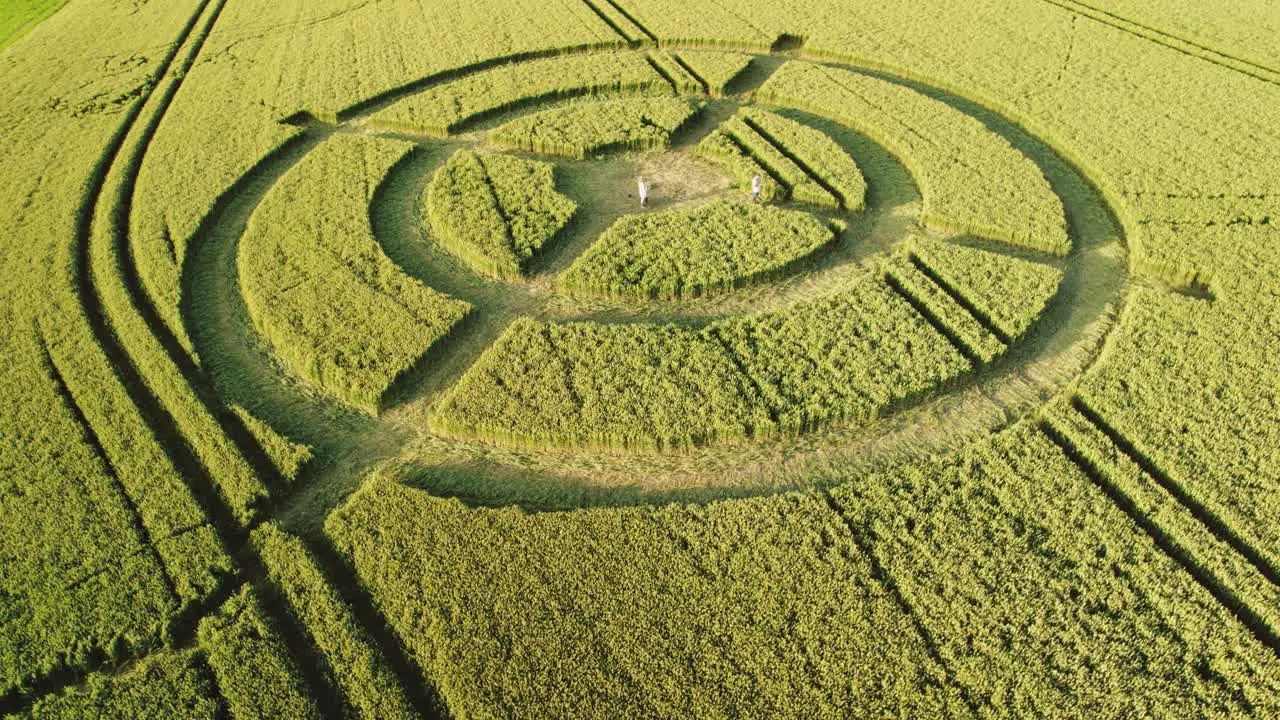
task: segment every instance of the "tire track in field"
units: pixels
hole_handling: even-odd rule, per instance
[[[1073,408],[1108,439],[1118,450],[1152,479],[1159,486],[1185,508],[1221,542],[1243,557],[1264,577],[1272,584],[1280,587],[1280,570],[1244,538],[1219,514],[1192,495],[1183,484],[1173,478],[1156,464],[1153,460],[1077,394],[1070,403]]]
[[[866,557],[871,567],[871,578],[885,590],[899,610],[909,621],[923,644],[930,659],[942,669],[948,683],[959,692],[963,701],[975,717],[983,717],[982,706],[974,697],[972,689],[960,679],[952,666],[942,654],[938,644],[919,611],[904,594],[898,582],[885,568],[876,549],[876,539],[872,530],[860,528],[847,513],[828,488],[820,492],[830,510],[842,524],[858,552]]]
[[[142,383],[109,323],[92,279],[90,253],[94,219],[97,214],[109,173],[116,162],[129,135],[161,79],[167,75],[212,0],[201,0],[152,74],[153,81],[127,111],[101,153],[86,181],[86,190],[76,211],[76,227],[72,263],[76,295],[87,329],[111,366],[107,373],[114,377],[131,402],[138,407],[162,450],[176,467],[183,469],[192,458],[181,447],[169,442],[171,435],[162,421],[157,421],[158,404]],[[82,682],[103,663],[99,662],[88,667],[57,671],[33,682],[26,693],[4,699],[4,703],[27,707],[41,697],[57,693]],[[86,428],[96,435],[86,420]]]
[[[241,534],[240,528],[218,496],[216,481],[193,447],[177,428],[177,423],[163,402],[146,381],[145,374],[115,330],[111,318],[112,313],[131,310],[143,316],[149,304],[135,305],[131,295],[129,308],[113,310],[100,285],[104,280],[98,277],[91,255],[95,234],[91,227],[86,227],[87,233],[79,244],[84,264],[78,274],[84,287],[80,297],[90,308],[90,314],[99,333],[99,344],[107,348],[118,375],[142,411],[143,416],[167,450],[176,454],[175,464],[188,479],[196,481],[195,491],[206,513],[218,525],[220,521],[209,513],[212,507],[222,518],[219,530],[225,540],[233,540]],[[100,182],[91,188],[95,211],[86,218],[86,225],[92,224],[94,216],[102,215],[109,224],[116,266],[111,268],[128,293],[130,284],[127,271],[128,239],[121,231],[127,231],[127,212],[131,202],[132,181],[126,178],[121,181],[106,210],[99,210],[106,188],[117,168],[137,121],[151,104],[153,97],[150,90],[137,106],[138,112],[129,119],[109,159]],[[200,47],[220,15],[226,0],[206,0],[202,8],[213,6],[199,35],[185,37],[179,44],[179,49],[191,42],[191,51],[182,65],[175,70],[176,81],[171,83],[157,102],[156,109],[123,161],[125,171],[136,170],[181,80],[195,60]],[[152,86],[153,91],[169,73],[167,67]],[[148,323],[147,328],[154,333],[155,328]],[[142,292],[135,284],[133,290]]]
[[[656,45],[659,41],[658,36],[653,33],[638,21],[634,14],[629,11],[615,0],[602,0],[637,30],[641,34],[648,43]]]
[[[127,560],[147,554],[158,569],[173,609],[165,620],[172,633],[183,602],[133,498],[128,492],[98,435],[80,407],[51,354],[45,334],[36,322],[33,332],[41,353],[40,361],[48,377],[53,381],[57,397],[81,430],[84,442],[101,463],[106,476],[128,512],[135,539],[142,547],[137,551],[114,558],[110,564],[90,570],[65,585],[66,589],[75,588],[107,572],[121,572]],[[24,689],[0,696],[0,715],[8,716],[28,710],[39,699],[62,692],[85,681],[89,675],[101,671],[113,663],[106,655],[106,648],[95,645],[77,668],[64,661],[60,666],[41,675],[27,678]]]
[[[53,380],[58,396],[81,429],[86,443],[102,463],[114,489],[118,492],[129,512],[132,526],[142,544],[159,568],[167,591],[177,605],[182,604],[173,581],[145,523],[136,502],[128,492],[98,435],[88,420],[65,381],[61,372],[48,349],[48,344],[43,332],[37,327],[36,331],[42,354],[42,362],[46,371]],[[92,572],[72,584],[79,584],[107,569],[118,567],[118,563]]]
[[[232,716],[230,702],[222,692],[220,684],[207,655],[203,653],[198,653],[193,656],[192,660],[195,665],[196,672],[202,676],[211,689],[215,705],[213,712],[213,720],[235,720]]]
[[[285,488],[285,482],[241,417],[230,410],[218,397],[191,357],[159,314],[142,284],[136,262],[130,230],[134,198],[138,177],[152,142],[162,125],[166,114],[219,18],[228,0],[219,0],[217,5],[183,65],[165,91],[121,173],[121,182],[117,189],[111,219],[115,253],[132,309],[142,318],[151,334],[157,339],[169,360],[206,411],[273,496]]]
[[[124,392],[139,410],[164,453],[177,468],[184,469],[195,459],[185,446],[171,442],[172,434],[161,418],[162,414],[154,397],[141,381],[122,344],[107,320],[105,309],[92,277],[90,251],[94,219],[98,213],[108,178],[136,124],[163,78],[167,76],[213,0],[201,0],[157,66],[152,81],[129,108],[105,146],[86,181],[86,190],[76,211],[76,228],[72,264],[76,294],[86,326],[111,366],[109,372],[121,385]],[[82,683],[93,673],[105,665],[105,658],[86,667],[54,672],[32,682],[25,693],[4,698],[0,706],[28,707],[41,698],[55,694]],[[175,626],[174,635],[191,628],[196,618],[187,615],[182,627],[176,626],[182,616],[176,615],[168,620]],[[192,489],[208,519],[207,499]],[[86,429],[97,436],[86,421]],[[221,596],[216,590],[210,597]]]
[[[157,539],[146,525],[141,512],[117,471],[99,437],[76,400],[49,350],[45,336],[41,332],[40,341],[46,369],[54,380],[60,396],[84,432],[87,441],[106,468],[107,474],[128,509],[143,548],[129,556],[149,554],[158,567],[166,589],[174,601],[175,611],[166,621],[165,635],[172,646],[192,645],[196,636],[196,628],[201,618],[220,607],[233,593],[237,584],[228,582],[228,578],[219,573],[216,585],[200,596],[185,600],[178,591],[159,548],[161,543],[209,526],[207,517],[205,523],[181,528]],[[124,558],[118,558],[116,563],[91,571],[73,582],[68,588],[77,586],[105,573],[121,569]]]
[[[1262,615],[1234,592],[1187,544],[1161,527],[1157,520],[1148,515],[1130,495],[1109,478],[1104,470],[1077,447],[1074,440],[1051,420],[1041,419],[1039,429],[1096,487],[1108,500],[1137,526],[1161,552],[1184,571],[1261,644],[1280,658],[1280,637]],[[1267,571],[1265,566],[1255,562],[1256,553],[1246,545],[1243,549],[1232,541],[1233,533],[1226,531],[1227,539],[1213,516],[1205,517],[1196,502],[1186,503],[1180,493],[1174,492],[1164,485],[1167,480],[1158,469],[1150,470],[1112,436],[1105,422],[1099,424],[1081,405],[1076,397],[1071,406],[1091,426],[1113,443],[1126,458],[1138,465],[1142,472],[1168,493],[1219,541],[1224,543],[1247,560],[1252,567],[1274,584],[1275,580]]]
[[[119,190],[114,219],[119,258],[123,260],[123,274],[134,308],[142,317],[190,388],[252,468],[256,477],[265,482],[273,497],[279,497],[285,486],[282,478],[242,419],[219,400],[211,385],[164,323],[142,289],[129,245],[129,222],[137,176],[153,138],[160,128],[165,115],[225,6],[226,0],[220,0],[195,43],[184,66],[164,94],[122,173],[124,178]],[[313,543],[311,550],[327,560],[323,563],[326,581],[337,589],[356,610],[362,624],[376,637],[397,678],[421,717],[431,717],[435,702],[423,692],[420,669],[408,665],[406,653],[393,642],[375,605],[346,569],[333,562],[334,551],[324,541]],[[262,561],[250,543],[241,543],[241,562],[256,575],[265,577]],[[307,681],[318,688],[325,688],[325,679],[314,673]],[[299,621],[288,634],[304,629]],[[291,649],[301,648],[301,642],[290,642]],[[303,661],[298,664],[307,669],[315,664]],[[320,651],[313,646],[307,655],[313,656]],[[276,610],[291,615],[279,605]],[[280,622],[281,627],[290,627],[288,622]]]
[[[595,16],[607,26],[625,42],[629,45],[634,46],[638,45],[640,39],[631,37],[615,20],[609,17],[597,3],[592,0],[581,0],[592,12]]]
[[[154,80],[125,115],[91,174],[77,217],[75,273],[81,307],[96,341],[108,358],[115,375],[173,463],[185,476],[200,507],[226,546],[245,545],[234,557],[249,576],[263,576],[261,560],[243,543],[244,533],[216,491],[216,484],[189,444],[174,428],[173,420],[147,385],[109,320],[104,299],[93,275],[90,250],[94,234],[93,223],[100,210],[109,178],[120,161],[126,144],[143,113],[152,102],[156,90],[173,69],[181,51],[189,45],[191,50],[184,65],[159,102],[160,111],[152,118],[133,154],[140,166],[150,139],[217,20],[227,0],[219,0],[213,11],[208,13],[212,0],[202,0],[153,76]],[[303,631],[289,615],[280,613],[278,606],[272,617],[290,649],[299,647]],[[326,697],[325,680],[311,670],[316,664],[300,659],[304,682],[316,697]],[[133,198],[125,194],[125,205],[114,208],[110,214],[127,229],[127,209]],[[83,681],[87,673],[60,685],[61,689]],[[199,36],[193,36],[201,18],[208,16]],[[199,614],[186,617],[192,628],[199,618]],[[201,608],[201,615],[217,607]]]
[[[1071,13],[1075,16],[1084,17],[1179,53],[1273,85],[1280,85],[1280,71],[1212,48],[1199,43],[1076,0],[1040,0],[1043,2]]]

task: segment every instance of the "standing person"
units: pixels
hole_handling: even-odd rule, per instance
[[[762,190],[762,181],[759,174],[755,174],[752,179],[751,184],[752,201],[759,203]]]
[[[642,176],[638,178],[638,191],[640,206],[643,210],[648,207],[648,187],[643,177]]]

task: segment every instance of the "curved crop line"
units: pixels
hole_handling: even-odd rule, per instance
[[[90,251],[93,221],[102,200],[107,178],[119,160],[125,143],[151,99],[161,79],[167,76],[182,48],[186,47],[199,20],[205,13],[212,0],[203,0],[152,77],[154,81],[124,117],[90,176],[78,214],[74,271],[81,307],[97,343],[107,356],[115,375],[175,466],[182,470],[204,514],[211,522],[224,542],[242,540],[244,535],[214,489],[214,482],[185,439],[174,429],[172,420],[144,381],[107,317],[103,298],[90,269]],[[307,658],[304,629],[277,604],[267,604],[292,652],[305,651],[298,657]],[[185,69],[172,86],[134,154],[139,165],[152,136],[185,73]],[[315,663],[300,660],[304,681],[319,698],[335,693],[321,675],[313,670]],[[246,542],[235,558],[249,575],[263,577],[263,563]],[[189,69],[227,1],[220,0],[187,62]],[[114,209],[114,221],[127,224],[127,209],[133,198],[123,195],[125,205]],[[185,619],[193,628],[200,615],[213,609],[217,605],[204,603]],[[211,597],[212,601],[228,596],[225,589]],[[72,680],[61,685],[66,688],[79,680]]]
[[[554,57],[634,49],[631,44],[622,42],[602,42],[518,52],[452,68],[425,76],[382,91],[333,113],[313,112],[314,116],[332,124],[344,123],[368,116],[406,97],[419,93],[436,86],[501,66]],[[680,48],[696,48],[709,45],[725,49],[735,49],[748,52],[767,52],[767,46],[755,41],[731,40],[732,41],[682,42],[663,43],[663,47]]]
[[[151,145],[162,124],[166,114],[226,4],[227,0],[220,0],[208,22],[196,40],[183,67],[161,97],[154,114],[145,127],[121,174],[122,181],[117,191],[112,216],[119,271],[134,311],[141,316],[151,334],[155,337],[196,397],[272,494],[285,487],[285,482],[242,419],[223,405],[181,344],[159,314],[142,286],[134,254],[131,250],[130,222],[138,176]]]
[[[1123,231],[1122,240],[1129,252],[1130,273],[1152,276],[1168,283],[1175,292],[1188,292],[1203,299],[1213,300],[1212,278],[1201,272],[1153,266],[1144,261],[1146,254],[1143,244],[1142,224],[1135,215],[1128,197],[1104,170],[1097,168],[1054,134],[1052,127],[1016,106],[932,76],[921,74],[909,67],[881,61],[869,56],[824,49],[811,50],[807,49],[797,54],[800,59],[823,63],[860,67],[862,72],[907,86],[934,97],[946,94],[955,98],[964,97],[966,103],[988,114],[997,114],[1015,128],[1028,135],[1036,138],[1071,166],[1090,188],[1104,200],[1109,213]]]
[[[1027,150],[1033,143],[1023,143],[1026,147],[1019,147],[982,115],[996,116],[986,108],[921,82],[868,68],[818,61],[815,66],[821,68],[826,79],[863,103],[888,116],[896,115],[892,109],[874,101],[855,88],[848,85],[844,79],[828,71],[832,69],[841,69],[896,85],[940,102],[982,124],[987,131],[1014,151],[1032,159]],[[859,122],[856,115],[848,119],[854,127],[882,144],[919,179],[923,200],[922,217],[935,229],[955,231],[1012,244],[1025,243],[1029,237],[1007,227],[976,226],[971,222],[956,221],[945,215],[941,217],[932,209],[939,196],[938,189],[926,183],[930,178],[910,152],[909,143],[896,142],[892,133],[883,132],[875,122]],[[904,122],[901,126],[921,143],[942,151],[946,149],[945,143],[923,133],[912,124]],[[979,168],[960,155],[952,155],[953,162],[974,175],[984,174]],[[785,92],[765,92],[762,98],[767,102],[786,104],[789,99]],[[800,106],[816,114],[829,117],[821,104],[799,100]],[[1069,241],[1065,247],[1042,251],[1062,257],[1071,251]],[[1044,176],[1044,168],[1040,167],[1040,174]]]
[[[76,279],[80,286],[77,293],[96,339],[110,360],[116,375],[176,466],[190,477],[200,478],[199,487],[193,489],[210,519],[221,516],[217,521],[224,537],[234,537],[238,534],[228,513],[214,497],[212,480],[192,449],[176,430],[168,413],[146,383],[108,319],[106,306],[91,269],[92,222],[102,199],[108,173],[115,167],[126,140],[159,83],[155,81],[125,118],[88,186],[77,235]],[[203,0],[191,22],[175,45],[172,52],[155,76],[158,80],[168,74],[171,62],[190,37],[195,24],[212,0]]]
[[[584,54],[605,51],[630,49],[630,42],[602,42],[565,47],[519,52],[449,69],[420,78],[380,92],[334,113],[316,113],[317,117],[332,123],[343,123],[370,115],[406,97],[419,93],[436,86],[505,65],[567,55]]]
[[[375,189],[369,204],[369,221],[373,236],[384,254],[407,274],[428,287],[469,303],[473,307],[444,337],[416,359],[414,365],[397,376],[382,398],[383,408],[391,408],[419,395],[426,389],[446,386],[458,378],[448,371],[454,366],[459,374],[466,369],[456,361],[466,347],[488,347],[514,317],[513,311],[495,308],[489,303],[478,303],[469,289],[454,282],[441,282],[441,277],[426,278],[412,270],[414,263],[404,250],[418,241],[406,237],[412,233],[401,233],[396,220],[412,216],[417,226],[423,221],[417,214],[422,191],[411,191],[415,177],[425,181],[430,175],[424,169],[434,166],[433,159],[425,154],[420,146],[412,149],[388,170]],[[504,233],[510,234],[509,220],[495,193],[493,197],[503,221]],[[490,193],[495,192],[492,181],[485,167],[485,183]]]
[[[285,483],[259,443],[240,418],[226,409],[201,371],[197,368],[148,301],[140,285],[133,256],[125,246],[117,256],[123,258],[124,274],[134,308],[138,311],[206,409],[219,423],[260,479],[267,480],[269,488],[277,494],[285,487]],[[326,558],[324,571],[330,582],[342,592],[368,630],[381,639],[383,652],[387,654],[399,682],[423,717],[429,717],[433,703],[422,688],[423,673],[408,662],[406,653],[394,644],[376,607],[359,586],[345,587],[350,581],[349,572],[339,564],[325,543],[313,543],[311,549]],[[189,56],[186,67],[164,95],[124,172],[125,181],[121,187],[116,217],[118,241],[128,244],[128,219],[136,183],[136,175],[172,101],[185,79],[186,71],[194,62],[226,2],[219,0],[219,4]],[[251,567],[261,567],[261,559],[247,542],[240,553],[250,559],[245,564]]]
[[[135,404],[139,406],[158,437],[167,437],[169,433],[155,427],[154,416],[145,411],[158,408],[158,402],[151,398],[129,363],[122,345],[107,321],[102,303],[93,284],[89,258],[93,223],[110,168],[114,165],[125,141],[158,83],[154,81],[151,85],[128,111],[94,167],[88,180],[85,193],[77,210],[76,249],[73,261],[73,274],[81,309],[98,344],[110,360],[116,375]],[[152,77],[157,80],[167,74],[170,66],[211,0],[203,0]],[[183,467],[168,443],[160,443],[178,467]]]
[[[371,628],[378,629],[378,623],[374,623],[374,621],[369,620],[369,618],[386,620],[381,617],[376,606],[371,603],[366,604],[367,598],[361,588],[353,588],[357,593],[357,600],[361,600],[361,602],[356,604],[366,611],[363,614],[365,619],[361,623],[370,624]],[[919,623],[919,619],[917,617],[918,623],[918,629],[924,639],[925,643],[929,644],[928,628],[921,623]],[[335,557],[330,557],[329,562],[332,562],[333,566],[340,566],[340,560]],[[961,684],[961,690],[965,695],[966,702],[972,703],[965,688]],[[359,473],[365,468],[356,467],[347,469],[353,473]],[[355,579],[352,578],[347,575],[338,575],[338,577],[343,577],[349,580],[349,582],[355,582]],[[241,178],[241,182],[248,182],[248,176]],[[941,666],[950,673],[950,669],[944,664]],[[888,578],[885,583],[889,584],[892,583],[892,578]],[[412,688],[416,687],[411,683],[403,683]],[[905,611],[910,614],[911,610],[909,606]],[[1010,364],[1004,364],[1005,369],[1009,368]],[[280,169],[280,174],[283,174],[285,168]],[[389,636],[394,638],[394,632]],[[236,241],[236,238],[232,238],[232,242]],[[905,602],[905,601],[900,598],[900,602]],[[1087,179],[1085,179],[1084,183],[1088,183]],[[893,583],[893,587],[896,587],[896,583]],[[422,678],[420,674],[418,678]]]
[[[99,166],[103,168],[101,172],[95,171],[96,178],[95,183],[97,186],[96,190],[90,192],[96,195],[101,193],[102,180],[105,179],[106,170],[110,168],[115,163],[115,155],[119,150],[125,139],[132,124],[137,118],[140,113],[143,106],[147,103],[150,96],[150,90],[143,97],[141,101],[135,106],[135,109],[130,111],[131,119],[127,118],[126,122],[121,126],[125,129],[123,133],[117,133],[117,138],[112,140],[115,147],[113,150],[109,150],[110,158],[106,162],[105,167],[102,166],[102,162],[100,161]],[[357,104],[348,109],[350,111],[357,114],[359,113],[370,112],[374,109],[376,109],[376,102],[392,102],[400,97],[400,95],[393,96],[388,93],[394,93],[411,94],[412,90],[407,90],[412,84],[410,85],[403,86],[392,91],[388,91],[381,96],[379,96],[375,96],[375,97]],[[921,632],[922,636],[925,637],[926,644],[930,646],[930,655],[936,655],[936,648],[928,637],[928,631],[914,614],[910,612],[909,605],[906,610],[916,622],[917,626],[917,630]],[[435,83],[445,81],[453,78],[444,78],[440,74],[429,79],[425,79],[421,81],[414,81],[421,84],[418,86],[418,90],[425,89]],[[1097,190],[1102,197],[1107,200],[1108,212],[1115,204],[1104,188],[1097,188],[1095,185],[1094,189]],[[1092,184],[1093,179],[1078,170],[1076,166],[1070,165],[1071,168],[1084,182]],[[82,215],[82,221],[85,217],[92,218],[93,216],[92,209],[98,200],[96,196],[89,200],[88,199],[90,211],[86,215]],[[85,271],[86,266],[88,265],[82,264],[78,266],[78,273],[80,282],[84,282],[84,278],[88,275]],[[1172,46],[1168,46],[1176,51],[1191,55],[1210,62],[1216,62],[1214,61],[1185,51]],[[489,64],[484,66],[484,67],[472,66],[474,72],[475,71],[488,67],[492,67],[497,64],[501,64],[498,62],[490,62]],[[111,357],[117,357],[123,354],[123,348],[119,348],[117,343],[117,350],[113,353],[108,352]],[[830,496],[828,496],[828,502],[832,504],[832,511],[840,512],[838,506]],[[1044,0],[1044,1],[1061,7],[1065,7],[1067,6],[1063,3],[1054,2],[1054,0]],[[952,672],[946,665],[946,663],[942,663],[943,666],[947,671],[953,682],[955,681]],[[1063,445],[1058,438],[1055,438],[1052,433],[1049,433],[1052,440],[1057,444],[1061,446]],[[1259,77],[1246,72],[1250,76],[1269,82],[1276,82],[1273,80]],[[560,54],[556,51],[548,51],[542,56],[550,56],[556,54]],[[103,324],[101,331],[105,333],[111,333],[110,329]],[[210,0],[206,0],[201,6],[201,10],[197,14],[197,18],[203,11],[204,7]],[[966,691],[965,696],[966,702],[969,702],[972,710],[973,707],[972,701],[968,696]],[[1122,221],[1118,224],[1127,230],[1130,226]],[[179,46],[187,41],[184,39],[177,45],[175,45],[175,54]],[[338,117],[349,118],[355,116],[351,114],[345,114]],[[1236,68],[1232,68],[1224,64],[1223,67],[1227,67],[1238,72],[1245,72]],[[167,71],[167,63],[165,64],[166,70],[156,77],[162,77]],[[1064,161],[1070,162],[1066,155],[1061,155]],[[381,617],[377,612],[374,606],[374,617]],[[904,602],[901,600],[900,593],[894,592],[898,597],[899,602]],[[135,285],[130,285],[131,292],[137,289]],[[97,316],[101,318],[101,309],[99,306]],[[1142,519],[1136,518],[1135,519],[1141,526],[1142,524]],[[99,342],[104,348],[109,346],[105,343]],[[874,555],[868,553],[869,557],[872,557],[874,563],[875,562]],[[1056,148],[1053,148],[1056,153],[1061,153],[1061,151]],[[89,316],[94,317],[93,313],[86,311]],[[163,109],[157,117],[163,116]],[[85,302],[83,292],[82,294],[82,303]],[[1122,28],[1127,32],[1132,32],[1134,31]],[[461,73],[453,77],[460,77],[463,73],[459,72]],[[158,118],[154,124],[158,125],[159,121]],[[150,418],[151,416],[144,413],[144,416]],[[130,179],[128,184],[132,185],[132,179]],[[81,243],[81,247],[82,249],[86,243]],[[1205,48],[1201,48],[1211,52],[1215,52]],[[96,335],[99,329],[95,328],[95,333]],[[892,579],[890,578],[888,583],[892,584]],[[1182,41],[1177,38],[1173,38],[1185,43],[1186,41]],[[962,684],[961,688],[963,692],[964,687]],[[145,145],[142,152],[145,153]],[[1063,449],[1066,451],[1067,449],[1064,445]],[[129,261],[131,268],[132,260]],[[130,272],[136,276],[131,269]],[[1187,43],[1194,46],[1194,43]],[[1154,42],[1160,42],[1156,40],[1152,40]],[[379,97],[384,99],[379,101]],[[150,319],[147,324],[151,324]],[[1146,525],[1143,525],[1144,529],[1146,529]],[[1021,126],[1015,125],[1016,128]],[[508,60],[513,62],[516,60]],[[1045,137],[1041,136],[1037,135],[1037,137]],[[138,391],[142,393],[146,391]],[[1192,575],[1196,575],[1193,571]],[[1151,40],[1151,37],[1146,39]],[[125,387],[128,387],[127,382]],[[219,9],[222,8],[220,4]],[[195,20],[193,17],[193,24]],[[1231,57],[1223,55],[1225,57]],[[1112,493],[1106,493],[1109,495]],[[855,532],[855,537],[857,536]]]
[[[205,324],[219,321],[203,311],[215,305],[218,312],[244,321],[248,313],[238,292],[238,277],[235,261],[237,247],[253,211],[280,179],[313,149],[336,132],[330,126],[304,130],[266,155],[224,192],[198,226],[183,274],[183,318],[191,331],[192,340],[213,365],[216,374],[217,353],[209,354],[210,340],[221,328]],[[327,580],[353,609],[362,626],[377,640],[400,684],[422,717],[435,718],[433,688],[425,675],[399,643],[376,605],[326,539],[302,538],[309,551],[316,557]],[[318,460],[311,463],[306,475],[273,503],[275,515],[308,498],[308,490],[326,485],[319,475],[357,473],[380,458],[376,455],[357,457],[358,467],[322,462],[344,450],[332,438],[288,428],[288,434],[316,446]],[[274,407],[270,410],[308,416],[331,415],[331,404],[291,386],[287,393],[288,407]],[[237,344],[230,352],[276,371],[270,356],[253,344],[251,323],[228,339]],[[314,657],[316,650],[301,628],[290,650],[299,658]],[[373,421],[355,415],[364,439],[371,448],[377,445]],[[313,683],[338,698],[337,690],[319,678]],[[298,623],[282,601],[276,598],[278,612]],[[268,423],[275,426],[278,412],[269,412]],[[194,292],[216,288],[219,293]],[[245,544],[245,554],[251,553],[251,544]],[[220,277],[222,284],[210,284]]]
[[[146,387],[107,318],[105,308],[91,271],[90,250],[94,219],[98,212],[108,176],[117,162],[125,144],[162,78],[169,74],[179,54],[188,43],[201,17],[205,15],[211,0],[201,0],[152,75],[153,81],[126,112],[95,163],[85,184],[85,191],[76,212],[75,248],[72,263],[73,284],[85,322],[108,361],[112,372],[159,442],[161,448],[176,467],[189,471],[202,469],[185,443],[171,431],[171,424],[164,421],[165,413],[155,398]],[[82,672],[70,671],[52,674],[34,682],[24,695],[4,698],[3,705],[28,706],[40,698],[81,683],[102,663],[92,664]],[[207,597],[207,602],[194,605],[192,611],[170,619],[170,642],[190,642],[194,635],[195,620],[228,592],[224,589]],[[217,517],[218,504],[210,495],[193,487],[193,492],[207,517]],[[176,594],[166,571],[165,576],[171,593]],[[86,420],[85,429],[93,433]]]
[[[1072,191],[1095,197],[1099,197],[1095,186],[1066,158],[1058,154],[1045,144],[1025,138],[1020,140],[1015,137],[1014,147],[1040,165],[1047,175],[1053,176],[1045,166],[1046,158],[1052,158],[1052,162],[1060,164],[1059,177],[1049,177],[1050,183],[1060,197],[1072,197]],[[1001,136],[1027,134],[1022,128],[1008,120],[993,120],[994,114],[979,105],[934,90],[928,94],[947,102],[958,110],[973,116],[985,125],[989,131]],[[1047,337],[1044,327],[1046,323],[1040,323],[1041,329],[1033,336],[1029,336],[1030,344],[1043,347]],[[1113,240],[1101,233],[1094,233],[1084,248],[1089,248]],[[921,93],[925,91],[918,84],[899,78],[886,78]],[[1004,373],[1015,366],[1007,357],[991,365]],[[1111,213],[1110,208],[1106,208],[1111,227],[1117,230],[1121,227]],[[1077,235],[1082,232],[1074,218],[1067,218]],[[1063,312],[1062,297],[1054,304],[1058,309],[1051,312]],[[1096,359],[1097,351],[1091,351],[1089,363]],[[1115,285],[1110,293],[1104,293],[1109,297],[1120,289]],[[867,72],[865,68],[855,68],[850,69]],[[1105,340],[1105,333],[1098,344]],[[1078,179],[1078,183],[1073,182],[1072,178]]]
[[[72,280],[83,317],[96,343],[103,351],[114,375],[130,399],[139,409],[158,440],[161,448],[177,468],[185,467],[183,450],[163,441],[167,436],[162,423],[155,422],[157,405],[129,365],[126,353],[107,321],[103,307],[94,287],[90,269],[90,244],[93,224],[109,172],[115,163],[129,135],[160,79],[166,75],[207,8],[210,0],[201,0],[161,60],[152,76],[153,81],[127,111],[96,161],[85,184],[85,191],[76,210],[76,225],[72,263]],[[0,705],[28,705],[40,697],[82,682],[92,669],[82,672],[68,671],[51,675],[36,681],[25,695],[5,697]]]
[[[238,245],[252,213],[271,188],[310,151],[333,134],[334,129],[325,126],[306,129],[272,150],[239,178],[216,200],[211,211],[202,219],[194,235],[183,271],[181,316],[216,386],[225,357],[238,369],[250,364],[276,372],[274,362],[265,348],[254,342],[253,328],[240,289],[236,259]],[[313,446],[318,456],[337,455],[341,448],[327,434],[310,432],[305,424],[296,423],[298,417],[332,416],[334,404],[309,394],[294,384],[282,383],[272,389],[285,391],[287,403],[269,408],[265,421],[293,439]],[[312,461],[291,488],[280,495],[272,506],[278,513],[300,489],[310,485],[325,463]],[[233,398],[253,409],[262,405],[262,393],[256,388],[242,397]],[[372,421],[354,411],[348,417],[365,429]]]

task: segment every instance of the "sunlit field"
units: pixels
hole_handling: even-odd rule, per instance
[[[0,11],[0,222],[0,343],[0,716],[7,718],[454,718],[1267,718],[1280,716],[1280,10],[1268,1],[1000,0],[882,4],[855,0],[508,0],[417,3],[400,0],[74,0],[10,3]]]

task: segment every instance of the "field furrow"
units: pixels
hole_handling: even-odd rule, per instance
[[[1265,644],[1280,654],[1280,586],[1265,565],[1257,565],[1256,554],[1240,545],[1238,538],[1201,514],[1201,508],[1184,503],[1179,494],[1168,490],[1161,475],[1153,475],[1111,439],[1107,432],[1073,402],[1068,410],[1065,406],[1044,423],[1043,430],[1115,502],[1134,518],[1164,550],[1186,567],[1190,573]]]

